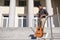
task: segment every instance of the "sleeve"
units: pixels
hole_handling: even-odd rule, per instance
[[[46,14],[47,17],[48,13],[47,10],[44,9],[44,13]]]

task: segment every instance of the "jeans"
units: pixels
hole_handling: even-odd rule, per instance
[[[46,20],[46,18],[45,18],[40,19],[42,20],[38,19],[38,27],[42,27],[42,29]]]

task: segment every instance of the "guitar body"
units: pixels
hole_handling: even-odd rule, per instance
[[[42,37],[43,35],[43,31],[42,27],[38,28],[39,27],[36,28],[35,37]]]

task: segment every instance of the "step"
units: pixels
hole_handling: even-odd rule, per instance
[[[31,40],[31,38],[32,37],[28,36],[35,33],[31,30],[32,29],[27,27],[25,28],[0,28],[0,39],[27,39]],[[60,38],[60,34],[59,30],[60,28],[53,28],[53,37],[56,38]],[[46,33],[45,34],[42,38],[43,38],[47,37],[45,36],[48,35],[47,38],[49,38],[51,36],[50,33],[50,29],[49,28],[45,28],[44,32],[45,30]],[[34,29],[35,31],[35,28]],[[46,31],[47,31],[48,32],[46,32]],[[56,32],[55,33],[55,31],[56,31]],[[47,33],[49,34],[46,34]],[[43,40],[44,39],[42,39],[42,40]],[[47,40],[48,40],[49,39],[47,39]]]

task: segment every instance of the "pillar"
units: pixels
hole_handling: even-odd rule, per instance
[[[15,10],[16,4],[16,0],[10,0],[10,4],[9,15],[9,27],[14,27],[15,25]]]
[[[46,0],[46,8],[48,12],[49,17],[50,16],[53,15],[53,12],[51,0]],[[51,17],[52,27],[54,27],[53,21],[53,17]],[[50,18],[48,18],[48,27],[50,27]]]
[[[28,27],[34,27],[34,12],[33,14],[34,3],[33,4],[34,0],[28,0],[28,20],[27,24],[28,22]]]
[[[0,9],[0,27],[2,27],[2,17],[1,6]]]

